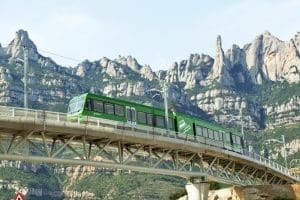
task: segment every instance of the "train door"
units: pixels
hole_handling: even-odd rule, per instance
[[[221,140],[223,144],[223,148],[225,148],[226,141],[225,134],[223,131],[219,131],[220,137]]]
[[[233,148],[233,136],[231,132],[230,133],[230,143]]]
[[[126,106],[126,113],[127,123],[134,125],[136,125],[136,112],[135,108],[128,106]]]
[[[177,116],[175,116],[174,123],[176,135],[178,132],[178,127],[177,120]]]
[[[196,141],[196,126],[194,122],[193,123],[193,132],[194,138]]]
[[[243,137],[240,137],[241,145],[243,150],[245,147],[244,141]]]

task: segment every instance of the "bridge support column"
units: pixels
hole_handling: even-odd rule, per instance
[[[191,178],[188,183],[187,183],[185,187],[187,192],[187,199],[190,200],[207,200],[208,198],[209,185],[210,185],[208,181],[207,182],[207,177],[201,177],[199,178]]]

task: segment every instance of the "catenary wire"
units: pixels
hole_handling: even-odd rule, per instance
[[[3,44],[6,46],[16,46],[25,47],[29,49],[31,49],[38,50],[38,51],[53,55],[61,58],[70,60],[78,62],[82,62],[82,60],[81,60],[67,56],[66,56],[56,53],[46,50],[41,49],[39,48],[35,48],[31,46],[23,45],[16,45],[11,43],[9,44]]]

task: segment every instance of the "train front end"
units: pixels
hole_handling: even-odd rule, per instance
[[[67,119],[69,121],[77,121],[79,118],[79,120],[83,117],[82,113],[83,113],[85,103],[87,94],[83,94],[79,96],[77,96],[71,99],[68,106]]]

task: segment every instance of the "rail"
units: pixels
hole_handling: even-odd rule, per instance
[[[220,148],[221,147],[209,142],[210,139],[198,136],[193,136],[157,128],[146,127],[139,125],[131,125],[127,123],[123,122],[118,122],[110,120],[91,117],[78,118],[74,121],[67,121],[67,113],[55,112],[41,110],[27,109],[15,107],[0,106],[0,117],[8,117],[12,118],[19,117],[32,118],[35,120],[50,120],[60,122],[65,122],[100,127],[109,127],[119,129],[125,129],[144,134],[148,134],[157,135],[165,137],[174,138],[181,140],[184,140],[197,143],[204,145]],[[289,176],[295,178],[300,181],[300,176],[296,173],[281,165],[276,162],[266,158],[254,152],[255,151],[250,152],[245,149],[240,149],[241,153],[231,152],[237,155],[242,155],[246,157],[249,161],[256,162],[267,167],[272,169],[276,171]]]

